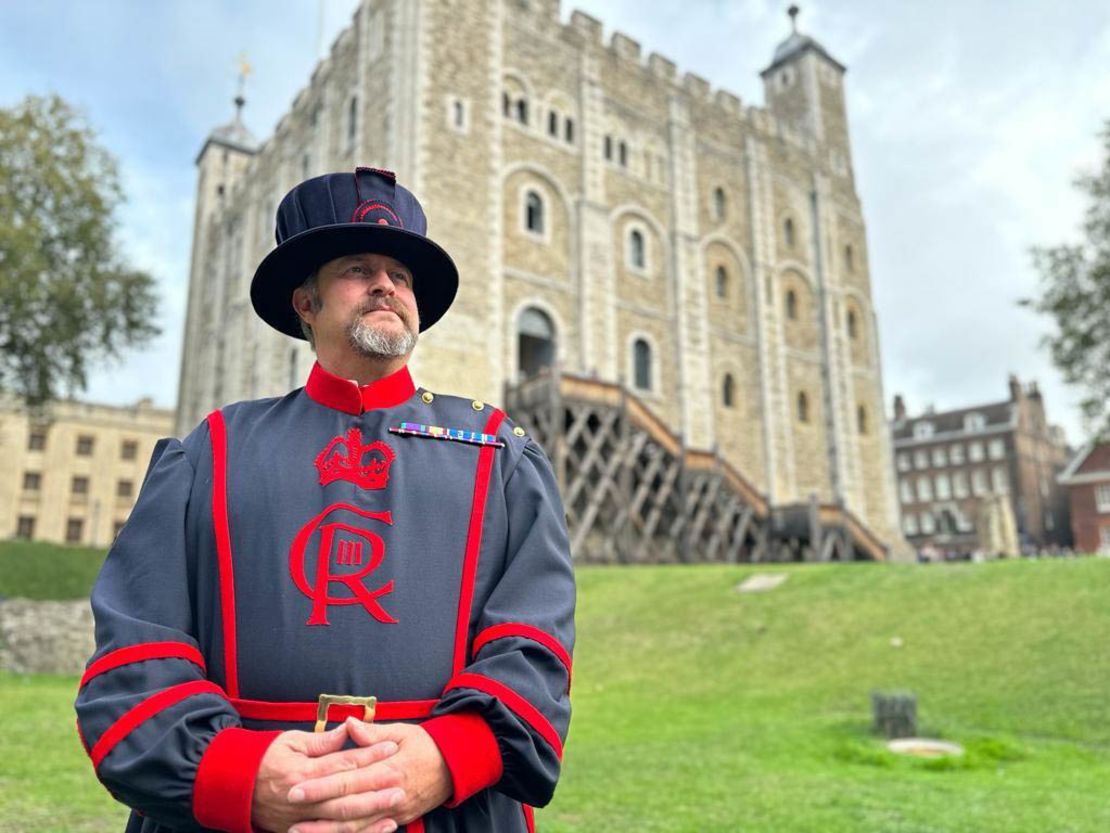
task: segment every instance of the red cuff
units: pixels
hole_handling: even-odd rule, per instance
[[[453,795],[445,805],[452,809],[478,792],[496,783],[501,779],[503,767],[500,751],[494,734],[484,719],[473,713],[464,712],[435,717],[421,724],[436,744],[444,758],[453,780]]]
[[[193,812],[199,824],[203,827],[228,833],[253,833],[251,815],[254,787],[261,761],[268,748],[281,731],[253,731],[240,728],[226,728],[216,735],[201,758],[193,791]]]

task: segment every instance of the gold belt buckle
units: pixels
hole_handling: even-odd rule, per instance
[[[374,720],[377,699],[373,696],[364,697],[345,695],[320,694],[318,700],[317,717],[314,730],[316,733],[325,732],[328,719],[328,710],[333,705],[361,705],[364,709],[362,720],[369,723]]]

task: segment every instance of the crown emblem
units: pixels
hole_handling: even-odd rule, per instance
[[[338,480],[347,480],[364,489],[384,489],[387,483],[390,467],[395,458],[393,450],[383,442],[377,441],[363,445],[360,429],[356,427],[348,431],[346,435],[335,437],[316,458],[315,464],[319,472],[320,485],[327,485]]]

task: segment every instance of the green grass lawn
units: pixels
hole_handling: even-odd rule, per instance
[[[0,596],[36,599],[75,599],[87,597],[106,554],[105,550],[73,546],[15,540],[0,542]]]
[[[591,831],[737,831],[767,833],[1102,833],[1110,829],[1110,647],[1110,560],[1079,559],[995,564],[798,566],[757,568],[790,575],[785,585],[766,594],[738,595],[733,587],[754,568],[720,566],[593,568],[580,570],[579,641],[575,657],[574,716],[556,801],[537,815],[540,833]],[[0,677],[0,831],[120,830],[122,816],[95,781],[71,728],[74,679]],[[920,761],[892,756],[869,733],[871,690],[910,689],[918,695],[922,732],[965,744],[969,754],[955,762]]]

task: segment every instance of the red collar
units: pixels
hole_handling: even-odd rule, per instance
[[[405,401],[413,395],[416,387],[406,366],[386,377],[361,387],[351,380],[343,379],[332,374],[315,362],[305,388],[307,395],[319,404],[351,414],[357,415],[369,410],[393,407]]]

